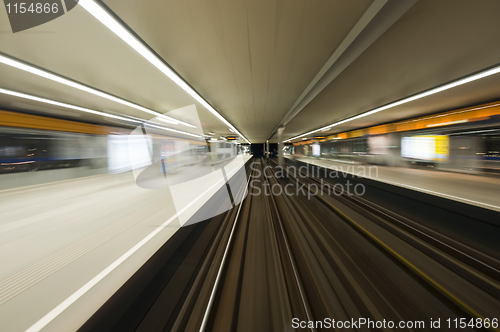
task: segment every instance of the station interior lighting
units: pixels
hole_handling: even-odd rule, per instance
[[[321,128],[296,136],[286,140],[283,142],[289,142],[296,139],[321,131],[329,130],[332,127],[348,122],[370,115],[416,100],[462,85],[496,74],[500,72],[500,65],[494,67],[469,76],[457,80],[408,97],[388,104],[349,118],[342,120]]]
[[[219,113],[203,98],[180,77],[134,36],[103,8],[93,0],[80,0],[79,4],[93,16],[141,55],[148,61],[168,77],[197,101],[218,118],[232,129],[242,138],[249,143],[251,142],[243,136],[236,128]]]
[[[144,123],[147,126],[153,127],[155,128],[173,132],[195,137],[199,137],[201,136],[190,133],[166,127],[155,125],[148,123],[141,119],[124,117],[82,107],[65,103],[60,102],[49,99],[36,96],[28,94],[18,92],[11,90],[0,88],[0,93],[17,97],[53,105],[70,109],[106,117],[138,124]]]
[[[0,88],[0,93],[26,99],[44,103],[66,108],[102,116],[121,120],[131,122],[137,123],[141,123],[142,121],[115,115],[90,109],[69,104],[60,102],[45,98],[39,97],[32,95],[18,92],[6,89]]]
[[[190,127],[195,127],[194,125],[172,118],[158,112],[109,94],[87,86],[73,81],[58,75],[49,72],[35,67],[0,54],[0,63],[2,63],[16,68],[57,82],[81,90],[107,99],[138,110],[155,116],[165,122],[172,124],[181,124]]]

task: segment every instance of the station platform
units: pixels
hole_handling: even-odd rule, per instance
[[[444,171],[419,169],[411,168],[353,164],[331,160],[324,158],[300,157],[294,156],[295,160],[350,174],[358,175],[363,177],[393,185],[473,205],[496,211],[500,211],[500,178],[493,176],[488,176],[458,173]],[[361,172],[363,167],[371,171]]]
[[[176,183],[165,190],[144,189],[136,184],[133,172],[99,175],[52,183],[17,188],[0,191],[0,208],[2,215],[0,222],[0,303],[0,325],[3,331],[24,331],[50,315],[56,315],[49,328],[55,331],[75,331],[119,288],[192,216],[226,183],[221,172],[214,172],[195,181],[187,181],[192,174],[192,167],[186,172],[180,172],[168,176],[167,182]],[[251,157],[247,155],[239,157],[220,167],[225,169],[227,179],[231,179]]]
[[[238,206],[192,228],[183,227],[80,328],[78,332],[111,331],[273,331],[306,330],[305,323],[301,326],[292,323],[314,321],[309,317],[334,317],[338,320],[352,322],[369,317],[373,320],[398,321],[418,320],[424,322],[466,316],[495,317],[499,308],[498,267],[500,261],[480,249],[492,249],[488,236],[498,243],[498,227],[490,224],[481,225],[476,219],[460,217],[459,207],[453,211],[411,199],[399,200],[389,193],[381,193],[377,186],[367,185],[365,197],[314,192],[315,176],[282,175],[275,158],[255,158],[247,165],[248,195]],[[432,215],[440,217],[451,224],[441,226],[441,232],[385,210],[381,206],[365,200],[372,198],[374,193],[410,211],[416,208],[435,226]],[[486,248],[473,248],[450,237],[454,229],[466,227],[470,224],[481,233],[480,243],[486,243]],[[213,198],[206,205],[217,206],[222,202]],[[318,325],[318,330],[326,330],[328,326]],[[474,232],[466,231],[468,238]]]

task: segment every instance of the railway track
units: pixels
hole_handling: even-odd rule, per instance
[[[319,201],[373,244],[397,261],[412,274],[428,285],[427,289],[435,293],[436,298],[440,298],[453,311],[460,316],[469,319],[482,319],[492,317],[476,309],[482,305],[474,307],[468,303],[473,303],[479,299],[456,296],[449,285],[438,282],[413,264],[399,253],[378,238],[339,209],[339,203],[345,209],[355,210],[357,214],[363,216],[375,224],[390,232],[440,264],[469,282],[472,290],[481,289],[487,297],[482,310],[487,308],[486,302],[494,306],[494,310],[488,311],[493,314],[500,308],[498,300],[499,280],[498,261],[484,254],[424,227],[384,209],[355,195],[342,194],[333,191],[323,195],[312,195]],[[309,184],[313,183],[317,186],[324,185],[323,180],[302,172],[301,176],[287,174],[288,179],[293,179],[299,185],[309,188]],[[330,183],[333,189],[334,183]]]
[[[210,303],[212,307],[207,308],[200,331],[277,331],[286,330],[294,316],[306,320],[311,317],[309,308],[293,257],[290,252],[289,245],[279,215],[275,213],[273,198],[260,194],[267,183],[262,171],[262,163],[252,165],[259,174],[251,173],[249,179],[252,183],[246,201],[240,205],[242,212],[234,225],[234,236],[229,239],[226,247],[227,259],[220,262],[220,282],[213,288]],[[186,330],[196,330],[197,324],[193,322]],[[199,301],[198,306],[203,307],[203,303]]]
[[[333,193],[314,195],[306,190],[294,190],[322,180],[311,176],[278,176],[276,165],[267,159],[254,159],[246,167],[248,182],[238,189],[238,194],[248,190],[247,197],[231,210],[208,221],[183,228],[99,311],[82,327],[81,331],[253,331],[287,331],[293,329],[304,331],[345,330],[431,330],[431,322],[439,321],[443,329],[457,330],[452,325],[461,319],[494,318],[491,313],[500,313],[497,261],[487,255],[365,200],[359,197],[344,196]],[[477,326],[466,326],[463,331],[485,330]],[[332,326],[333,320],[351,325]],[[292,195],[285,194],[287,188],[293,191]],[[350,324],[365,320],[365,324]]]
[[[357,195],[350,195],[342,193],[335,189],[333,180],[328,182],[334,191],[329,196],[356,210],[375,223],[411,244],[418,249],[479,287],[500,300],[500,261],[479,251],[438,232],[371,202]],[[308,175],[305,180],[320,185],[324,179]]]

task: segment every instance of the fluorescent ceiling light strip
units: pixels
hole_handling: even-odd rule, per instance
[[[483,109],[495,107],[500,105],[500,104],[494,104],[492,105],[478,107],[470,109],[469,108],[449,113],[441,114],[436,115],[423,118],[419,118],[406,121],[397,123],[395,124],[401,124],[430,119],[435,118],[446,116],[463,113]]]
[[[457,135],[466,134],[479,133],[484,132],[499,131],[499,129],[489,129],[491,130],[487,130],[471,131],[455,133],[451,133],[447,135]]]
[[[99,115],[106,117],[137,123],[141,123],[143,121],[140,121],[124,117],[114,115],[107,113],[94,110],[86,108],[64,103],[44,98],[38,97],[1,88],[0,89],[0,93],[14,96],[22,98],[36,101],[44,103],[58,106],[76,110],[88,113]]]
[[[148,123],[144,123],[145,126],[147,126],[160,129],[169,131],[178,133],[195,137],[199,138],[202,137],[202,136],[186,132],[170,128],[159,126]]]
[[[465,84],[486,77],[496,74],[500,72],[500,65],[495,67],[484,71],[458,80],[429,90],[403,99],[372,110],[337,122],[332,124],[303,134],[286,140],[283,142],[288,142],[317,132],[335,126],[367,116],[376,113],[419,99]]]
[[[237,133],[241,137],[246,141],[250,143],[236,128],[223,117],[195,91],[174,72],[167,66],[154,54],[138,40],[100,6],[92,0],[80,0],[79,4],[114,33],[153,65],[167,76],[213,114]]]
[[[167,122],[174,124],[182,124],[191,127],[195,127],[194,125],[172,118],[157,112],[136,104],[89,87],[62,77],[23,63],[0,54],[0,63],[2,63],[22,70],[72,87],[107,99],[136,109],[156,116]]]

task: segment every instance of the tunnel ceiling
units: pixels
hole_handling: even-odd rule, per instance
[[[305,131],[315,129],[439,85],[494,65],[500,63],[500,43],[497,42],[500,29],[500,1],[484,1],[480,3],[460,0],[461,1],[417,1],[415,5],[379,38],[293,119],[286,127],[287,137],[292,137]],[[337,132],[348,130],[440,111],[459,108],[500,99],[500,73],[435,95],[351,122],[336,128]]]
[[[287,0],[223,1],[103,0],[106,5],[229,121],[253,142],[263,142],[282,121],[297,100],[327,63],[335,70],[363,35],[359,22],[365,22],[366,32],[376,31],[385,22],[379,18],[382,13],[398,18],[378,36],[368,36],[370,43],[360,55],[352,58],[348,66],[312,98],[298,114],[287,122],[285,138],[324,126],[496,64],[500,62],[500,45],[498,41],[500,2],[493,0],[474,1],[466,0],[423,0],[408,2],[406,10],[396,13],[397,1],[342,0],[332,1]],[[50,22],[23,32],[12,34],[4,11],[0,11],[0,52],[163,113],[192,104],[196,104],[205,132],[212,131],[222,135],[231,134],[225,125],[84,10],[78,6],[70,13]],[[344,130],[500,99],[500,77],[492,77],[337,127],[335,131]],[[98,110],[144,117],[139,111],[0,64],[0,87],[11,89]],[[39,104],[0,95],[0,107],[10,109],[31,108],[32,112],[51,113]],[[102,118],[49,107],[59,116],[101,122]],[[339,51],[342,57],[331,60]]]
[[[224,0],[206,1],[202,0],[178,1],[147,1],[139,2],[135,0],[106,0],[105,3],[191,84],[217,109],[253,142],[262,142],[284,115],[367,9],[372,1],[288,1],[260,0],[244,1]]]

